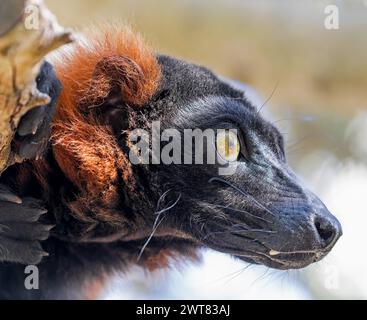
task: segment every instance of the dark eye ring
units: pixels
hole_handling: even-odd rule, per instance
[[[250,154],[249,143],[248,143],[244,134],[241,130],[238,135],[240,144],[240,150],[239,159],[237,160],[249,161],[250,159]]]

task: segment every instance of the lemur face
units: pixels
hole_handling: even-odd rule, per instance
[[[180,132],[181,146],[185,145],[184,131],[188,129],[213,130],[216,134],[214,141],[216,152],[221,153],[220,144],[223,139],[218,130],[225,129],[237,133],[227,136],[230,145],[226,152],[233,152],[234,158],[220,162],[208,163],[207,148],[204,148],[204,164],[181,164],[151,164],[147,166],[147,177],[154,177],[150,182],[152,192],[158,192],[159,204],[154,212],[158,221],[162,221],[161,229],[170,228],[200,244],[221,252],[228,253],[248,262],[261,264],[280,269],[301,268],[324,257],[332,248],[342,233],[340,224],[319,199],[303,185],[287,164],[282,134],[271,123],[262,118],[257,109],[246,100],[246,92],[239,92],[206,69],[167,57],[159,57],[162,68],[163,84],[149,110],[155,110],[147,118],[161,120],[161,130],[172,128]],[[219,169],[228,165],[235,165],[229,174],[221,175]],[[196,139],[192,145],[193,156],[202,148],[195,148]],[[168,143],[161,143],[163,148]]]
[[[281,269],[301,268],[324,257],[332,248],[342,233],[340,224],[329,212],[321,201],[301,183],[286,163],[282,136],[272,124],[264,119],[254,106],[246,99],[246,93],[233,87],[207,69],[166,56],[155,56],[130,32],[115,30],[103,35],[88,46],[78,45],[73,55],[66,57],[57,69],[63,88],[53,129],[53,154],[62,172],[74,184],[79,196],[67,205],[78,220],[90,222],[85,232],[76,235],[84,241],[115,240],[130,242],[129,246],[136,254],[148,256],[166,249],[172,249],[184,254],[192,247],[203,246],[233,255],[247,261]],[[135,147],[131,138],[133,130],[142,129],[153,137],[153,123],[158,121],[160,126],[158,139],[166,140],[159,145],[159,157],[171,140],[162,139],[163,131],[172,128],[179,138],[174,141],[184,152],[178,158],[182,161],[168,164],[156,160],[156,155],[150,156],[154,142],[148,140],[148,163],[133,163],[130,152]],[[213,140],[205,141],[215,152],[215,161],[210,162],[207,147],[197,148],[195,139],[187,150],[185,133],[188,129],[214,132]],[[192,152],[192,159],[202,150],[204,163],[186,162],[184,158],[188,150]],[[222,174],[219,170],[231,166],[230,174]]]

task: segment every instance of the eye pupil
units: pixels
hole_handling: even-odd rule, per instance
[[[226,132],[225,145],[225,153],[227,157],[230,155],[230,140],[228,132]]]

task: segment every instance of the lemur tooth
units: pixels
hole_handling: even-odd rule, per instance
[[[274,256],[279,254],[281,253],[275,250],[271,249],[269,252],[269,255]]]

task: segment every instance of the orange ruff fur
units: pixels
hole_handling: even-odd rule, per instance
[[[76,203],[69,204],[73,213],[82,218],[85,207],[95,207],[96,203],[101,207],[108,208],[118,201],[117,187],[118,171],[122,172],[122,177],[127,188],[132,189],[134,182],[129,161],[127,157],[121,150],[109,127],[102,124],[93,113],[93,107],[102,106],[112,92],[120,92],[123,102],[133,107],[142,106],[153,96],[158,87],[161,75],[159,65],[151,49],[144,44],[140,36],[135,34],[128,28],[110,27],[98,31],[94,31],[88,39],[88,43],[76,42],[70,52],[62,52],[60,60],[55,62],[56,72],[63,86],[63,90],[60,97],[54,122],[52,135],[54,156],[64,174],[77,186],[81,193]],[[111,221],[111,216],[105,216],[103,220]]]

